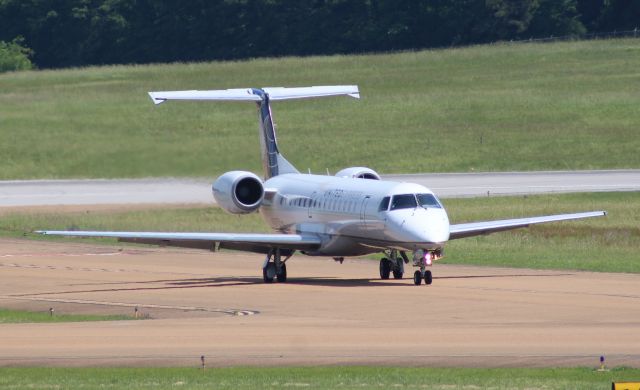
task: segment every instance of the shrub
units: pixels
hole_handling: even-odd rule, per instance
[[[32,54],[32,51],[28,48],[22,45],[24,40],[21,38],[17,38],[10,42],[0,41],[0,73],[4,72],[24,70],[28,70],[34,68],[29,58]]]

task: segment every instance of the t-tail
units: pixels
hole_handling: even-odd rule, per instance
[[[358,87],[351,85],[347,86],[320,86],[293,88],[274,87],[268,88],[252,88],[202,91],[197,90],[185,91],[148,92],[155,105],[170,100],[201,100],[224,101],[253,101],[257,103],[259,118],[259,125],[263,171],[266,179],[282,174],[300,173],[292,164],[288,162],[280,152],[277,143],[276,133],[272,117],[270,102],[275,101],[347,95],[356,98],[360,98]]]

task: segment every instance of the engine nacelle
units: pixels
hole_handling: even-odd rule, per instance
[[[263,184],[260,178],[251,172],[239,171],[230,171],[220,176],[212,185],[213,195],[218,205],[228,212],[234,214],[244,214],[252,212],[258,209],[262,202],[264,197],[264,189]]]
[[[363,167],[349,167],[351,168],[346,168],[340,171],[335,174],[336,177],[355,178],[369,179],[374,180],[379,180],[381,179],[377,172],[369,168]]]

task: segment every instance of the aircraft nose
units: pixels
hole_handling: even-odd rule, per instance
[[[392,221],[393,225],[397,226],[398,232],[402,237],[397,238],[407,242],[432,243],[441,243],[446,242],[449,238],[449,221],[446,212],[440,209],[417,209],[409,215],[399,213],[393,216]]]
[[[446,213],[442,210],[430,209],[432,210],[425,210],[412,216],[407,222],[407,229],[417,242],[441,243],[446,242],[449,238],[449,222]]]
[[[450,232],[448,219],[432,225],[427,230],[427,235],[431,242],[443,243],[449,240],[449,236]]]

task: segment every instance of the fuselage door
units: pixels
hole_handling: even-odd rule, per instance
[[[367,195],[368,196],[365,196],[361,204],[360,215],[360,221],[363,227],[366,227],[366,212],[367,206],[370,200],[371,196]]]
[[[312,209],[315,205],[317,193],[318,192],[314,191],[311,196],[309,200],[308,209],[308,218],[312,218]]]

